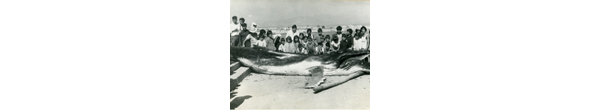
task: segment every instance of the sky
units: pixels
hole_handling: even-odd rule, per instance
[[[239,18],[243,17],[249,25],[253,22],[257,23],[258,27],[288,26],[295,24],[299,26],[310,25],[346,25],[355,24],[368,25],[370,22],[370,1],[355,1],[327,0],[230,0],[230,13],[229,20],[232,16],[236,16]]]

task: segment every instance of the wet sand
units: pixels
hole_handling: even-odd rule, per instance
[[[234,92],[237,92],[237,96],[245,96],[246,98],[241,105],[240,105],[235,109],[370,109],[370,75],[364,75],[349,81],[341,85],[329,89],[316,94],[313,93],[312,89],[303,89],[304,85],[307,81],[308,77],[304,76],[287,76],[269,75],[252,73],[244,79],[240,84],[239,88]],[[345,76],[327,76],[327,81],[325,84],[339,81]]]

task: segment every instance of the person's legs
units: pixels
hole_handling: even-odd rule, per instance
[[[243,47],[243,43],[245,39],[245,36],[240,36],[236,39],[238,39],[237,42],[236,41],[238,47]]]
[[[230,46],[234,46],[238,45],[236,43],[238,42],[236,42],[238,37],[240,36],[238,35],[234,35],[236,36],[230,36]]]

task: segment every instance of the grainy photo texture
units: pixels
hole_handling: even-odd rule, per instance
[[[370,1],[310,0],[230,0],[230,109],[370,109]]]

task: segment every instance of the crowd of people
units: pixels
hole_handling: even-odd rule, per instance
[[[332,35],[324,35],[321,28],[317,28],[317,35],[313,35],[312,29],[308,28],[305,32],[299,32],[296,25],[293,25],[291,30],[286,33],[285,36],[278,34],[275,35],[271,30],[257,29],[257,24],[252,22],[252,28],[249,30],[244,18],[239,18],[239,23],[237,17],[233,15],[230,27],[230,46],[247,47],[263,47],[271,50],[290,53],[309,54],[326,54],[334,52],[355,51],[364,51],[370,49],[370,31],[364,26],[353,31],[352,29],[347,29],[345,35],[341,26],[336,26],[336,33]]]

